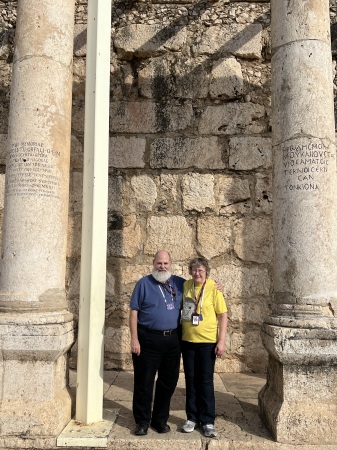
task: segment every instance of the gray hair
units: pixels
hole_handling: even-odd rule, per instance
[[[193,268],[202,266],[205,268],[207,277],[209,276],[210,272],[210,268],[207,259],[202,257],[195,257],[197,258],[193,258],[189,263],[189,267],[188,265],[190,275],[192,274],[192,270]]]

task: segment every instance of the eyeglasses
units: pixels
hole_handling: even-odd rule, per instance
[[[202,274],[206,272],[206,270],[202,269],[192,269],[192,271],[190,271],[194,274],[198,274],[196,273]]]

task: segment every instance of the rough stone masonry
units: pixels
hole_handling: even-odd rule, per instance
[[[136,280],[150,271],[153,252],[165,246],[172,252],[175,273],[187,276],[187,260],[196,254],[209,258],[212,269],[211,276],[223,281],[229,309],[229,328],[226,358],[218,362],[217,370],[229,372],[245,371],[264,372],[267,362],[267,355],[261,343],[260,332],[261,325],[270,312],[272,293],[272,180],[270,64],[270,1],[142,0],[117,0],[113,2],[112,23],[109,190],[105,362],[106,368],[130,368],[129,337],[127,322],[129,298]],[[85,70],[87,1],[76,0],[73,76],[72,137],[66,283],[68,304],[77,319],[79,286]],[[0,1],[0,186],[3,193],[5,176],[5,145],[7,136],[11,73],[17,1]],[[337,8],[335,2],[330,1],[330,11],[333,59],[337,51]],[[72,365],[76,363],[76,345],[73,350]],[[331,69],[331,77],[335,78],[334,63]]]

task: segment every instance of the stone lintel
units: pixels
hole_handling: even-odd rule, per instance
[[[262,331],[262,337],[264,345],[269,354],[269,360],[267,378],[267,383],[259,395],[259,405],[262,418],[278,442],[295,444],[330,444],[337,443],[337,418],[336,414],[337,394],[337,330],[326,328],[295,328],[279,327],[264,323]]]

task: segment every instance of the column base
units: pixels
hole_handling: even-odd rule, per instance
[[[269,361],[267,377],[267,383],[259,393],[259,404],[261,416],[265,423],[277,442],[295,444],[337,444],[337,330],[317,329],[300,329],[279,327],[264,324],[262,331],[263,342],[269,354]]]
[[[0,439],[11,437],[30,438],[34,436],[57,436],[71,418],[71,399],[68,389],[68,380],[67,353],[74,341],[74,332],[72,315],[67,312],[44,314],[23,314],[19,315],[5,314],[0,315],[0,349],[2,357],[0,364],[1,394],[0,400],[1,408],[1,418]]]

